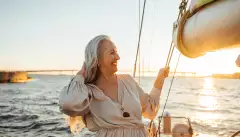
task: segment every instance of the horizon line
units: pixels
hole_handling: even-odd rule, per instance
[[[32,69],[34,70],[0,70],[0,72],[20,72],[37,73],[46,73],[67,72],[76,72],[80,70],[78,69],[41,69],[43,70],[39,69],[40,70],[34,69],[36,70]],[[208,75],[217,74],[229,74],[240,73],[240,72],[236,71],[237,72],[227,73],[213,73],[211,72],[207,74],[206,72],[190,71],[170,71],[170,73],[183,74],[185,73],[186,75],[191,74],[196,75],[203,74],[203,73]],[[149,73],[156,73],[160,70],[154,69],[156,70],[152,69],[148,69],[150,70],[140,70],[141,74],[145,75],[146,72],[146,74]],[[131,73],[134,71],[131,69],[121,69],[123,70],[118,70],[117,73],[121,73],[125,72],[127,73]],[[139,71],[136,71],[136,74],[139,74]]]

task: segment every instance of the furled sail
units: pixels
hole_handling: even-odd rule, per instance
[[[196,58],[204,55],[205,53],[220,50],[232,48],[236,48],[240,47],[240,0],[195,0],[195,2],[192,2],[189,11],[188,9],[178,23],[177,21],[174,25],[173,34],[173,41],[175,45],[180,52],[187,57],[192,58]]]

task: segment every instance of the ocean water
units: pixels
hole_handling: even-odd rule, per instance
[[[58,137],[73,136],[71,133],[65,120],[65,115],[59,111],[58,101],[58,97],[61,90],[70,80],[72,76],[66,75],[29,75],[34,79],[31,81],[26,83],[12,84],[0,84],[0,137],[11,137],[54,136]],[[165,111],[169,112],[171,116],[181,116],[190,118],[193,129],[199,136],[228,137],[240,129],[240,80],[234,79],[223,79],[201,78],[175,78],[171,88]],[[170,87],[171,77],[166,79],[161,98],[161,107],[159,111],[160,116]],[[147,93],[151,90],[154,79],[154,77],[142,77],[140,83],[140,84]]]

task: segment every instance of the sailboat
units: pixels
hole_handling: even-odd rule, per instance
[[[170,66],[169,65],[174,48],[176,47],[181,54],[189,58],[197,58],[205,55],[206,53],[211,52],[233,48],[240,48],[240,0],[191,0],[191,5],[187,8],[188,0],[182,0],[179,7],[179,14],[176,22],[173,23],[172,41],[167,60],[166,66]],[[185,117],[172,117],[169,115],[164,115],[163,117],[164,112],[165,106],[164,106],[162,115],[158,117],[158,127],[155,126],[153,119],[150,123],[148,127],[149,131],[149,137],[159,137],[163,135],[169,135],[173,137],[192,137],[197,135],[192,128],[190,119]],[[139,47],[141,36],[141,30],[143,22],[145,4],[146,0],[144,2],[142,20],[139,35],[138,45],[135,63],[133,76],[135,77],[136,69],[136,65]],[[188,123],[176,123],[172,129],[171,125],[171,119],[180,119],[178,118],[185,119]],[[240,54],[236,61],[236,65],[240,67]],[[239,130],[230,137],[234,137],[240,134],[240,130]],[[163,118],[163,129],[160,125]],[[169,93],[171,89],[171,85],[169,91]],[[167,99],[165,104],[166,106]]]
[[[196,58],[204,55],[208,52],[210,52],[232,48],[240,48],[240,0],[192,0],[189,8],[187,9],[188,0],[182,0],[179,7],[179,15],[176,22],[174,22],[173,29],[172,40],[166,64],[166,66],[169,66],[171,59],[172,54],[175,47],[179,50],[181,54],[189,58]],[[157,118],[158,126],[155,126],[154,119],[148,124],[149,137],[159,137],[163,135],[169,135],[173,137],[192,137],[197,135],[191,125],[191,120],[188,118],[179,116],[179,117],[170,116],[168,113],[164,113],[165,105],[164,106],[162,115]],[[143,11],[139,36],[138,45],[135,63],[133,76],[135,77],[136,69],[136,62],[138,57],[139,45],[141,37],[141,32],[143,24],[144,11]],[[172,128],[172,119],[182,119],[186,120],[186,123],[177,123]],[[238,131],[231,136],[234,137],[240,134],[240,131]],[[144,0],[144,5],[143,10],[145,9],[146,0]],[[163,127],[160,126],[163,118]],[[169,94],[171,90],[171,86],[169,92]]]

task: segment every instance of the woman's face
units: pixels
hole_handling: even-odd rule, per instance
[[[117,51],[116,47],[112,41],[108,40],[103,40],[102,42],[101,40],[100,46],[99,53],[100,51],[99,64],[100,70],[105,70],[105,72],[114,74],[118,70],[117,67],[118,61],[120,58],[117,52]]]

